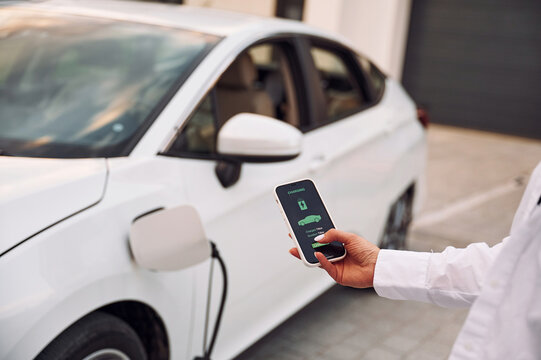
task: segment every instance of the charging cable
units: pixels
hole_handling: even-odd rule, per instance
[[[196,357],[194,360],[210,360],[210,356],[214,347],[221,321],[227,295],[228,282],[226,266],[214,242],[210,241],[211,247],[211,255],[213,259],[211,263],[207,305],[206,311],[205,326],[203,349],[204,355]],[[211,301],[211,293],[214,263],[215,258],[218,262],[221,269],[223,280],[222,296],[213,331],[210,343],[207,349],[207,334]]]

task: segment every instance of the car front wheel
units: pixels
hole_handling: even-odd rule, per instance
[[[36,358],[38,360],[66,360],[71,359],[94,360],[145,360],[147,357],[144,347],[140,339],[134,330],[124,321],[112,315],[101,312],[95,312],[86,316],[72,325],[64,331],[47,346]]]

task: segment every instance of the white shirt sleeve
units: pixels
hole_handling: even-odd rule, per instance
[[[490,248],[486,243],[474,243],[463,249],[448,247],[441,253],[418,252],[391,250],[380,250],[375,268],[374,279],[374,287],[379,296],[397,300],[413,300],[432,303],[446,307],[467,307],[471,305],[480,292],[485,277],[501,248],[502,242]]]

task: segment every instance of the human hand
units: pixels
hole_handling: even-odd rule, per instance
[[[324,269],[336,282],[342,285],[359,288],[373,287],[374,270],[380,248],[358,235],[334,229],[325,232],[324,238],[318,240],[319,243],[329,243],[333,241],[337,241],[343,243],[347,251],[346,257],[339,261],[332,263],[319,251],[314,254],[320,263],[320,267]],[[293,248],[288,251],[295,257],[300,258],[297,248]]]

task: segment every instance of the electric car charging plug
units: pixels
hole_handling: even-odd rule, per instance
[[[213,259],[211,264],[207,305],[205,325],[204,344],[203,349],[204,355],[195,357],[194,360],[211,360],[210,356],[214,347],[220,325],[227,295],[228,282],[226,266],[214,242],[210,241],[211,247],[211,255]],[[215,258],[218,262],[221,269],[223,280],[222,296],[211,339],[208,349],[206,345],[208,324],[211,300],[211,293],[213,272],[214,262]]]

